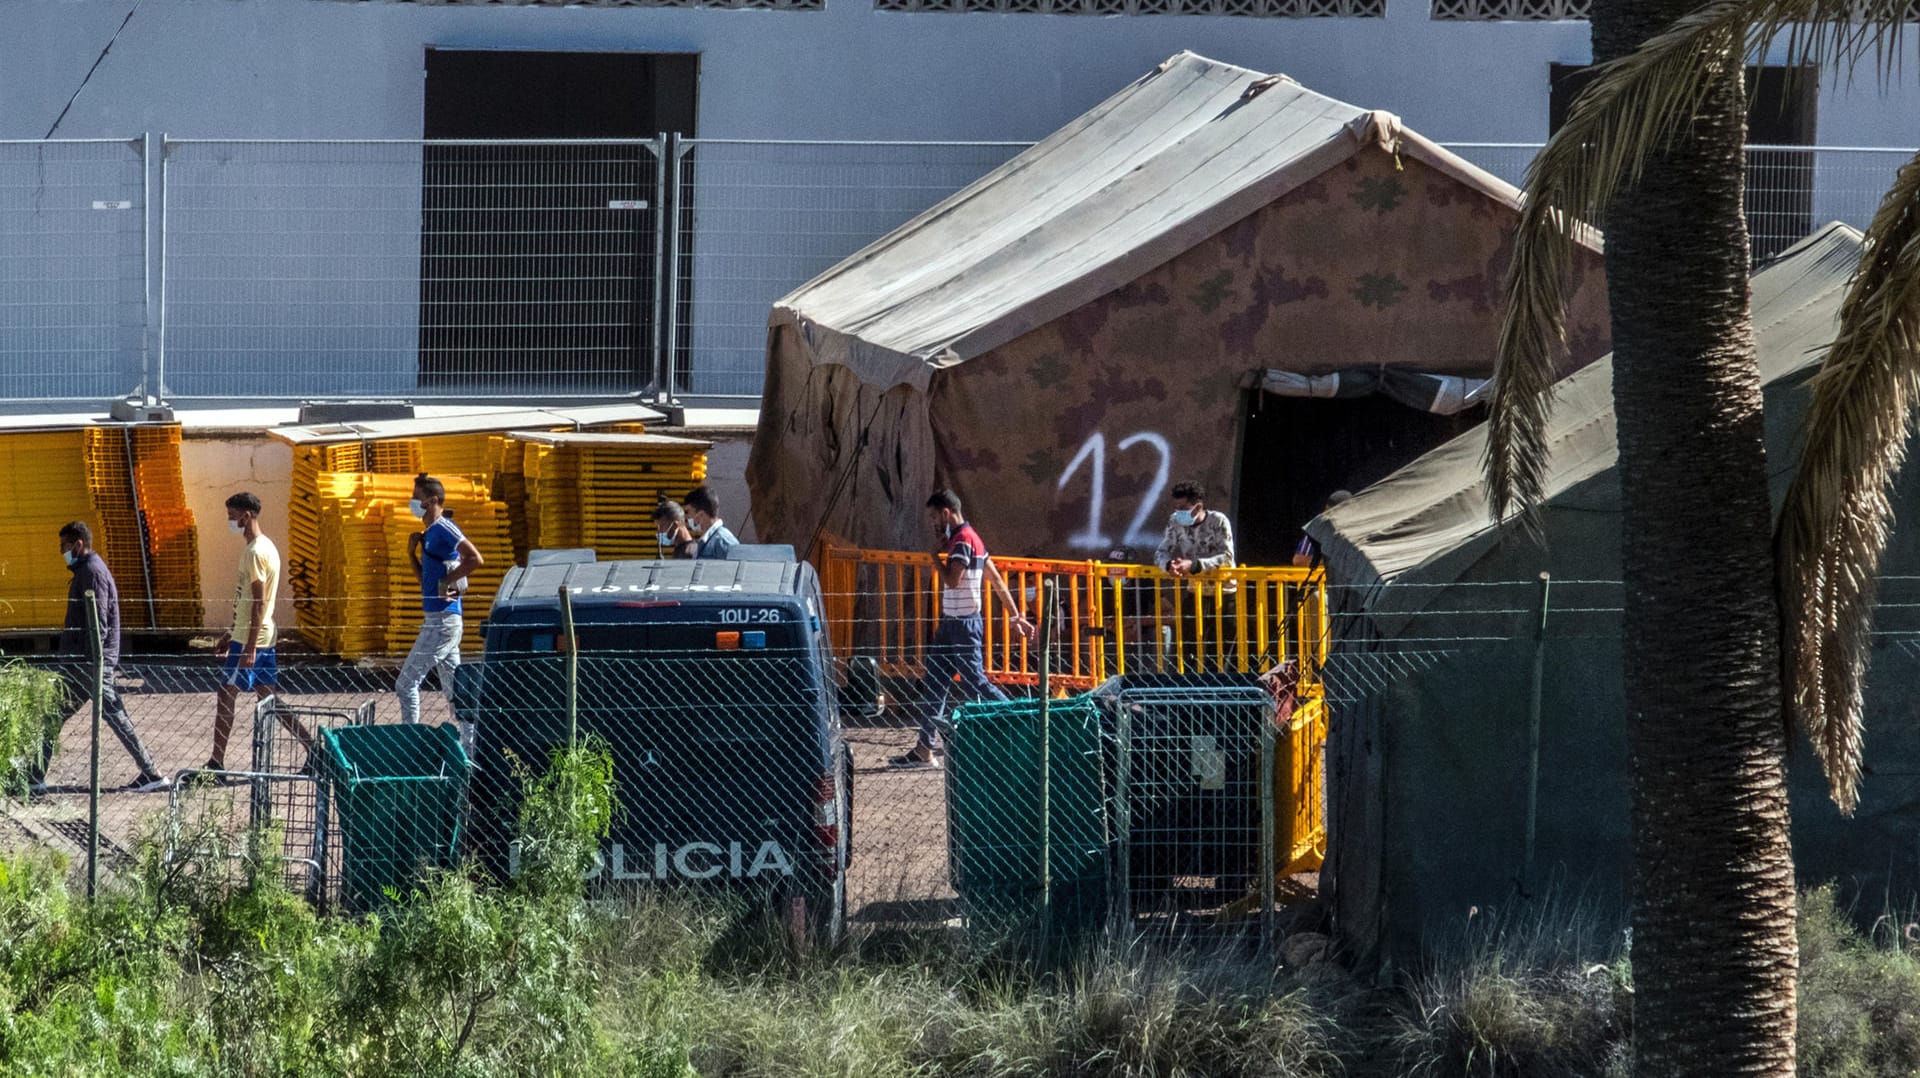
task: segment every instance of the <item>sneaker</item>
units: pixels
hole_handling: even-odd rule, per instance
[[[134,779],[131,788],[134,792],[145,793],[161,792],[169,790],[173,787],[173,779],[157,774],[141,774]]]

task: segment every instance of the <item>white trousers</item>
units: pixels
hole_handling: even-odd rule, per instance
[[[463,617],[457,613],[427,613],[424,618],[421,630],[400,671],[396,686],[402,721],[406,723],[418,723],[420,714],[419,689],[430,670],[438,669],[441,688],[451,704],[454,685],[454,672],[460,663],[460,644],[463,633]]]

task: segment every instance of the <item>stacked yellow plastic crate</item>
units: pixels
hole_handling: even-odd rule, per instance
[[[8,509],[0,518],[0,629],[38,629],[61,626],[65,613],[65,600],[71,577],[59,558],[56,533],[62,524],[78,518],[100,535],[102,520],[93,502],[83,430],[8,433],[0,438],[0,497]]]
[[[107,563],[115,579],[121,602],[121,623],[124,628],[155,628],[158,622],[148,602],[148,578],[144,544],[130,465],[133,445],[127,432],[121,428],[98,427],[80,430],[81,452],[87,475],[85,495],[96,520],[91,525],[94,549]]]
[[[456,523],[480,549],[488,564],[472,578],[465,604],[469,612],[466,646],[479,647],[479,626],[513,557],[506,505],[492,499],[488,482],[480,476],[453,474],[455,468],[486,473],[491,465],[490,446],[485,435],[451,434],[296,447],[288,577],[304,637],[323,650],[351,658],[405,653],[418,633],[421,611],[418,579],[408,553],[408,537],[422,527],[408,510],[415,475],[425,470],[443,482]]]
[[[524,565],[528,551],[538,547],[538,521],[532,518],[530,488],[525,463],[528,446],[525,442],[506,436],[492,435],[489,440],[493,465],[492,489],[495,498],[506,506],[510,542],[514,563]]]
[[[388,595],[383,529],[386,506],[373,504],[375,490],[390,492],[397,487],[403,508],[420,463],[420,444],[412,439],[393,439],[384,443],[352,442],[295,446],[287,557],[287,583],[295,602],[296,622],[304,638],[324,651],[357,657],[384,649],[384,611]]]
[[[517,433],[511,437],[526,444],[525,465],[539,522],[538,545],[547,548],[589,547],[601,558],[655,558],[660,552],[652,519],[653,510],[661,498],[678,499],[705,480],[707,441],[633,433]]]

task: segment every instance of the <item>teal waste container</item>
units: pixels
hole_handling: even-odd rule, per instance
[[[388,888],[405,895],[429,869],[450,867],[456,862],[470,767],[454,724],[390,725],[354,726],[323,730],[320,778],[330,784],[341,844],[341,904],[349,912],[368,912],[386,903]]]
[[[1057,937],[1083,936],[1099,928],[1105,913],[1108,848],[1099,718],[1090,696],[1055,699],[1047,710],[1050,739],[1048,775],[1043,783],[1041,701],[1036,699],[970,703],[955,709],[945,732],[949,862],[951,877],[963,912],[972,926],[992,934],[1019,934],[1044,926]],[[1047,789],[1046,829],[1042,831],[1042,787]]]

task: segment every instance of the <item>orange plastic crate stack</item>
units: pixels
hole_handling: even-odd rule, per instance
[[[134,444],[134,486],[145,517],[149,569],[157,621],[162,629],[181,630],[199,628],[204,620],[196,521],[186,504],[181,456],[181,429],[176,425],[134,427],[132,433]]]
[[[92,526],[94,550],[106,561],[120,594],[122,628],[154,628],[149,612],[145,544],[138,517],[138,506],[128,459],[132,447],[127,430],[117,427],[95,427],[82,430],[82,450],[87,476],[87,495],[100,523]]]

